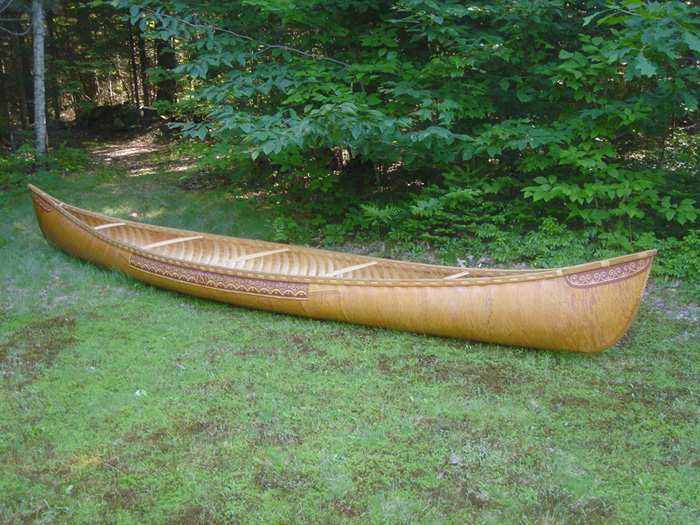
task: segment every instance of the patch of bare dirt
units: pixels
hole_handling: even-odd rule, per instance
[[[0,371],[2,376],[13,376],[19,374],[24,378],[20,381],[20,388],[35,377],[42,370],[51,366],[57,356],[62,350],[75,344],[77,340],[71,333],[75,326],[75,319],[67,317],[55,317],[49,319],[38,321],[26,327],[22,331],[15,334],[5,343],[0,346]]]
[[[154,174],[158,172],[183,172],[195,166],[191,159],[185,156],[179,156],[173,153],[173,147],[175,140],[162,125],[143,129],[139,129],[126,132],[115,132],[107,135],[98,149],[92,150],[91,156],[110,167],[120,170],[127,176],[132,177]]]
[[[688,299],[680,283],[676,283],[664,284],[651,281],[645,294],[644,301],[665,317],[677,320],[689,321],[693,325],[697,326],[700,321],[700,305]]]
[[[133,177],[153,174],[159,172],[183,172],[195,166],[191,159],[185,155],[178,155],[174,147],[182,139],[170,129],[164,120],[148,125],[144,125],[127,130],[116,131],[103,126],[88,126],[74,122],[52,134],[52,143],[57,144],[63,143],[71,147],[84,148],[89,151],[88,155],[96,162],[123,172],[124,176]],[[99,144],[91,149],[90,144]]]

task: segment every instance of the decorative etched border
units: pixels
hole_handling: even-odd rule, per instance
[[[608,268],[602,268],[565,276],[565,280],[567,284],[575,288],[586,288],[604,285],[630,278],[648,269],[653,259],[647,258],[616,265]]]
[[[48,213],[53,211],[54,207],[52,203],[51,203],[40,195],[36,193],[32,192],[31,194],[32,198],[42,209]]]
[[[152,274],[187,283],[195,284],[207,287],[250,294],[299,299],[308,299],[308,284],[238,277],[182,267],[147,258],[136,254],[132,254],[129,261],[130,266]]]

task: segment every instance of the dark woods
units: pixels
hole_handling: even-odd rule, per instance
[[[175,54],[168,51],[167,43],[142,35],[111,6],[101,5],[87,6],[82,2],[68,0],[61,2],[45,2],[45,77],[46,111],[50,132],[91,113],[95,107],[129,104],[139,108],[143,106],[149,107],[158,100],[176,102],[176,88],[172,79],[168,78],[167,71],[175,66]],[[0,35],[0,64],[2,68],[0,82],[0,139],[4,148],[15,149],[21,145],[34,122],[34,106],[33,79],[36,72],[32,55],[31,6],[23,2],[3,0],[4,10]]]

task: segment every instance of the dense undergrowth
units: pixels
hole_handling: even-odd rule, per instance
[[[0,226],[0,414],[0,522],[65,523],[567,523],[696,522],[699,518],[695,498],[700,489],[699,310],[685,292],[688,281],[653,278],[637,321],[617,346],[595,357],[503,347],[275,315],[217,304],[154,289],[64,255],[44,243],[23,184],[31,182],[70,202],[95,211],[166,225],[250,237],[296,236],[310,242],[329,242],[315,221],[303,213],[283,217],[270,202],[288,197],[222,186],[231,182],[211,173],[182,174],[174,169],[178,155],[164,150],[154,162],[173,168],[137,175],[103,165],[81,150],[61,149],[50,162],[51,172],[29,174],[27,157],[5,158],[0,204],[4,219]],[[522,238],[509,262],[568,259],[583,262],[593,253],[559,222],[549,220]],[[448,259],[453,254],[499,257],[494,250],[469,247],[430,249],[425,243],[399,244],[391,222],[371,223],[371,207],[352,249],[396,250],[419,260]],[[666,268],[693,264],[693,234],[687,234],[675,254],[659,253]]]

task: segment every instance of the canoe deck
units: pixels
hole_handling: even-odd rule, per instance
[[[29,185],[39,224],[46,239],[66,252],[105,267],[118,269],[137,279],[165,288],[218,301],[284,313],[488,342],[560,350],[595,352],[614,344],[630,326],[639,306],[655,250],[560,269],[518,270],[463,268],[406,262],[155,226],[111,217],[70,206]]]

